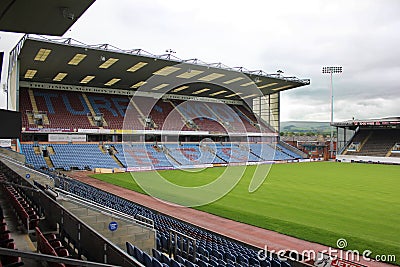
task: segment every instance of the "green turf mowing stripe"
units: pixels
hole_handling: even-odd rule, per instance
[[[335,163],[329,162],[318,162],[316,163],[279,164],[273,166],[263,185],[255,193],[249,193],[248,188],[255,166],[249,166],[237,186],[227,195],[215,202],[196,208],[216,215],[275,231],[302,239],[315,242],[334,247],[338,238],[346,238],[349,245],[347,249],[370,250],[375,254],[396,254],[396,264],[400,264],[400,196],[399,192],[400,184],[400,167],[392,165]],[[176,184],[184,186],[198,186],[210,182],[221,174],[224,168],[210,168],[197,173],[178,170],[158,172],[168,180]],[[111,174],[93,175],[95,178],[139,192],[144,193],[134,181],[129,173]]]

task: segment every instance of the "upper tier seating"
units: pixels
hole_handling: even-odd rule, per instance
[[[82,128],[89,129],[98,127],[91,125],[87,115],[90,111],[86,104],[82,94],[67,91],[63,92],[42,90],[34,90],[34,94],[38,109],[42,111],[46,111],[49,121],[49,125],[45,125],[44,127],[53,128],[71,128],[73,129]]]
[[[21,89],[19,99],[20,97],[20,108],[21,112],[22,126],[28,128],[26,127],[31,127],[33,128],[37,126],[34,124],[30,124],[28,120],[28,118],[26,114],[27,111],[31,111],[33,110],[29,97],[28,92],[29,91],[25,89]]]
[[[105,128],[116,129],[121,129],[124,122],[124,116],[127,108],[129,104],[129,98],[125,96],[101,95],[87,94],[87,96],[93,109],[96,114],[103,114],[103,118],[104,118],[108,126],[104,126]],[[138,116],[136,116],[135,120],[131,120],[130,123],[133,128],[139,128],[141,125]]]
[[[20,109],[23,114],[22,122],[24,128],[37,128],[33,121],[29,121],[26,111],[32,111],[35,105],[38,112],[40,111],[47,115],[48,121],[39,127],[50,128],[89,129],[99,128],[97,122],[92,117],[96,115],[103,115],[102,127],[108,129],[132,129],[136,130],[149,129],[184,131],[194,130],[208,131],[212,133],[243,132],[259,132],[258,127],[254,126],[257,122],[255,116],[243,106],[237,105],[228,105],[221,103],[209,103],[194,101],[170,100],[159,100],[148,97],[134,97],[132,104],[129,97],[120,95],[112,95],[66,91],[32,89],[20,88]],[[155,125],[146,125],[146,119],[152,120]],[[273,132],[267,127],[262,128],[268,132]],[[127,117],[124,122],[125,113]]]

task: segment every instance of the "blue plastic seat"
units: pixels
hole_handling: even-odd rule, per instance
[[[164,267],[161,262],[160,263],[157,259],[153,258],[152,263],[152,267]]]
[[[143,252],[143,261],[141,263],[145,265],[147,267],[152,267],[152,257],[151,257],[145,252]]]

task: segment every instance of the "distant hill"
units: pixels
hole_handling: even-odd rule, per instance
[[[288,121],[284,122],[281,122],[281,127],[280,131],[283,132],[299,132],[307,133],[305,132],[324,133],[329,133],[330,131],[330,123],[328,122],[303,121],[302,121]]]

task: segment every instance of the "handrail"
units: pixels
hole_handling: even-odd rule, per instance
[[[169,256],[171,257],[173,251],[173,255],[176,256],[177,254],[178,245],[178,241],[177,239],[179,235],[180,239],[185,238],[187,239],[187,250],[186,252],[188,256],[190,253],[190,247],[189,243],[191,240],[193,249],[192,254],[193,259],[194,263],[196,261],[196,257],[197,243],[196,239],[180,232],[171,228],[169,230],[169,237],[170,235],[169,242]],[[181,240],[180,245],[180,249],[183,253],[184,247],[184,242],[185,241]]]
[[[134,258],[130,257],[125,251],[121,249],[80,219],[47,195],[42,191],[37,192],[30,190],[30,198],[38,203],[43,210],[43,212],[50,227],[57,229],[57,224],[59,227],[60,235],[67,239],[68,244],[72,244],[77,251],[78,255],[84,255],[86,258],[100,262],[129,267],[143,267],[143,265]],[[35,187],[5,164],[0,161],[0,169],[2,169],[4,173],[12,173],[17,175],[10,175],[11,178],[24,186],[30,186]]]
[[[26,170],[30,172],[36,173],[35,174],[43,177],[51,181],[54,181],[54,179],[50,176],[41,172],[26,166],[22,164],[18,161],[11,158],[5,155],[0,153],[0,157],[4,158],[6,160],[12,164],[17,165],[17,166]]]
[[[154,221],[150,219],[146,218],[147,220],[151,220],[153,224],[138,220],[133,216],[131,216],[127,214],[116,210],[109,207],[103,206],[90,200],[86,199],[64,190],[57,188],[54,189],[67,197],[72,202],[80,204],[83,204],[92,208],[97,211],[106,215],[110,215],[115,217],[115,218],[130,222],[134,221],[132,222],[139,224],[148,228],[154,230]]]
[[[65,257],[61,257],[50,255],[38,253],[28,252],[26,252],[19,250],[3,248],[0,248],[0,255],[4,255],[6,256],[26,258],[43,262],[51,262],[62,263],[75,266],[94,267],[113,267],[117,265],[111,265],[102,263],[98,263],[89,261],[86,261],[75,259]]]

